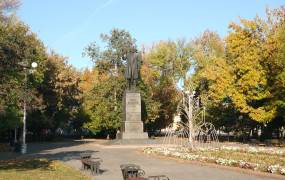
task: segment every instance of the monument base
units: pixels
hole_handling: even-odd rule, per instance
[[[129,139],[127,140],[134,139],[148,139],[148,133],[144,132],[140,133],[136,133],[122,132],[123,133],[118,133],[117,135],[117,139],[123,139],[121,140],[125,139]]]
[[[139,92],[132,91],[126,90],[124,95],[123,104],[124,113],[123,114],[123,120],[121,123],[121,127],[120,131],[117,135],[117,139],[124,139],[128,140],[133,139],[148,139],[148,133],[144,132],[143,122],[141,120],[141,97]]]

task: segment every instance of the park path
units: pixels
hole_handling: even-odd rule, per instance
[[[274,179],[274,177],[257,176],[257,175],[241,173],[241,172],[213,167],[206,166],[196,165],[192,163],[187,163],[180,161],[172,160],[164,158],[160,158],[146,155],[141,153],[142,146],[113,145],[108,146],[100,145],[93,143],[84,145],[79,149],[82,149],[95,151],[93,156],[102,158],[103,160],[102,167],[101,167],[104,172],[100,175],[94,177],[94,180],[122,180],[122,174],[120,169],[120,165],[128,163],[140,165],[145,171],[147,176],[154,175],[166,175],[172,180],[255,180]],[[65,163],[75,168],[80,169],[81,165],[79,160],[70,160]]]
[[[61,160],[66,164],[79,170],[81,170],[80,153],[88,151],[92,152],[94,157],[99,157],[103,159],[103,162],[101,168],[104,172],[100,175],[92,177],[95,180],[122,180],[122,176],[120,168],[121,164],[131,163],[140,165],[145,171],[147,176],[154,175],[167,175],[172,180],[254,180],[277,179],[281,179],[281,176],[260,176],[249,173],[244,173],[227,169],[208,166],[202,166],[197,164],[157,157],[141,154],[142,146],[118,145],[105,145],[101,141],[89,142],[85,142],[79,141],[81,142],[41,143],[29,144],[30,151],[28,155],[13,157],[15,158],[36,157],[43,157]],[[90,175],[90,173],[85,171],[84,173]]]

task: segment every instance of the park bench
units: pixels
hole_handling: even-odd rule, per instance
[[[81,160],[84,159],[90,159],[92,155],[93,154],[89,153],[85,152],[87,153],[82,153],[80,154]]]
[[[102,161],[100,158],[92,158],[88,159],[83,159],[81,160],[83,167],[84,170],[89,169],[91,170],[92,175],[95,174],[99,174],[100,172],[100,165]]]
[[[148,176],[147,180],[168,180],[170,179],[166,176],[164,175],[159,175],[157,176]]]
[[[148,176],[147,178],[143,177],[130,177],[126,179],[128,180],[169,180],[169,178],[167,176],[163,175],[159,175],[157,176]]]
[[[141,177],[131,177],[126,180],[149,180],[147,178]]]
[[[133,164],[124,164],[120,166],[120,167],[122,171],[123,177],[124,180],[169,180],[169,178],[168,177],[164,175],[150,176],[146,178],[145,176],[144,178],[145,172],[145,171],[140,168],[140,166]]]
[[[143,171],[140,167],[140,166],[133,164],[124,164],[120,166],[122,172],[123,178],[124,180],[137,179],[137,180],[142,179],[140,180],[146,179],[142,177],[145,175],[144,169]]]
[[[103,159],[98,158],[94,158],[90,157],[93,155],[90,153],[82,153],[81,155],[80,153],[81,159],[83,170],[90,169],[93,176],[93,174],[99,174],[100,172],[100,167],[102,160]]]

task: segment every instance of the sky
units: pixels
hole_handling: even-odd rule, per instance
[[[22,0],[22,4],[17,13],[20,19],[30,26],[31,31],[35,32],[49,50],[53,50],[63,56],[68,57],[68,62],[79,69],[93,66],[90,58],[81,56],[85,47],[92,42],[96,41],[103,49],[105,45],[100,41],[100,34],[104,33],[108,33],[114,28],[124,29],[130,32],[132,36],[136,39],[139,47],[144,46],[149,47],[154,43],[163,40],[175,40],[183,38],[190,40],[200,35],[207,29],[217,32],[221,37],[225,37],[229,31],[228,26],[230,22],[239,22],[239,17],[243,18],[252,19],[258,14],[261,17],[265,17],[265,7],[276,8],[285,3],[285,0],[182,0],[50,0],[46,1],[32,0]]]

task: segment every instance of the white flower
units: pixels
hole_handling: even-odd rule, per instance
[[[285,175],[285,167],[281,167],[283,168],[280,168],[280,174]]]
[[[226,159],[220,158],[219,157],[216,161],[217,164],[226,165],[230,165],[230,162]]]
[[[275,173],[279,170],[280,166],[278,165],[270,165],[269,167],[268,165],[267,171],[271,173]]]
[[[250,147],[249,146],[248,151],[252,153],[257,153],[258,151],[259,150],[255,147]]]

